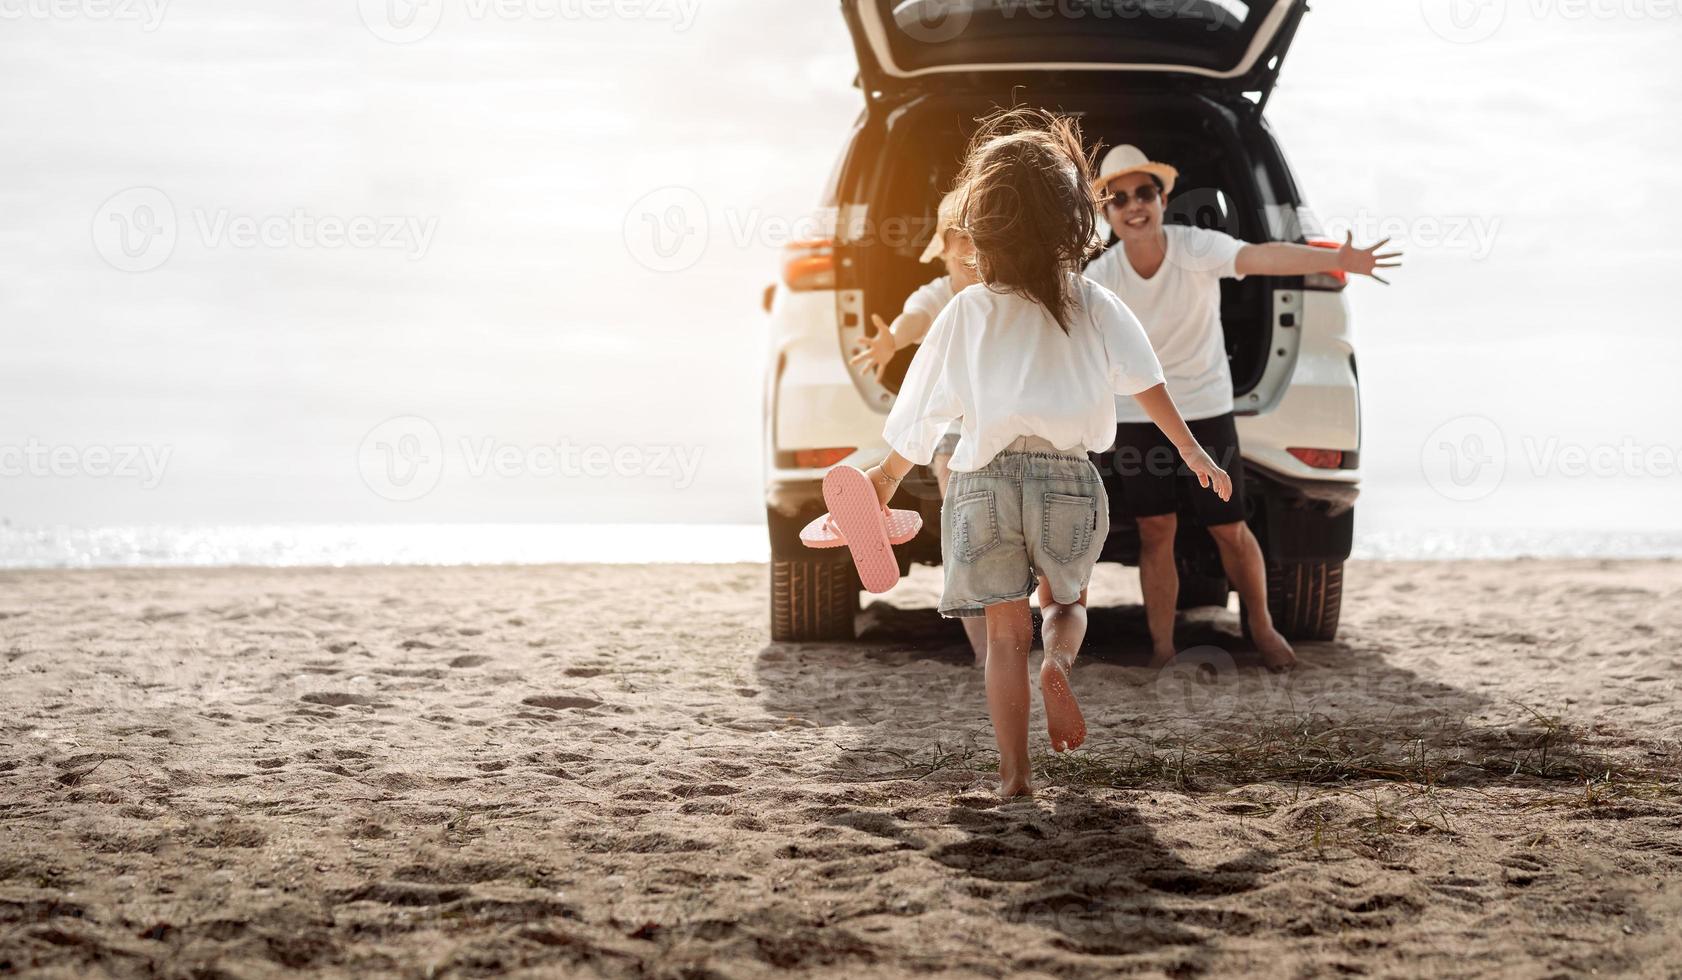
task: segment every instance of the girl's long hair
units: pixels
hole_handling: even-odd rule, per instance
[[[1075,306],[1070,272],[1078,272],[1092,249],[1097,210],[1091,186],[1091,161],[1074,119],[1042,110],[1020,108],[999,111],[980,119],[956,185],[961,199],[959,227],[970,234],[976,249],[976,269],[981,281],[996,289],[1017,293],[1042,304],[1067,334]]]

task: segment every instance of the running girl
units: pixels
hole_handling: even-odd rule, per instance
[[[1168,437],[1201,484],[1226,499],[1231,481],[1194,440],[1164,387],[1162,371],[1140,324],[1112,293],[1078,274],[1094,234],[1095,208],[1089,163],[1073,120],[1040,111],[1012,110],[983,119],[958,180],[958,226],[974,242],[978,284],[965,289],[942,310],[914,358],[883,434],[892,451],[869,474],[884,507],[912,465],[929,463],[948,423],[960,419],[960,436],[942,511],[943,616],[985,617],[987,636],[986,690],[1000,758],[1001,795],[1030,794],[1028,657],[1033,633],[1027,597],[1039,589],[1046,651],[1039,678],[1052,748],[1059,752],[1082,744],[1085,726],[1068,677],[1086,630],[1086,586],[1109,527],[1105,492],[1088,452],[1106,449],[1115,440],[1115,394],[1131,395]]]

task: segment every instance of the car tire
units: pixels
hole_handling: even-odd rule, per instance
[[[775,641],[849,641],[855,638],[855,617],[859,608],[859,585],[852,564],[831,560],[791,559],[773,558],[771,570],[771,638]]]
[[[1329,642],[1336,638],[1340,617],[1344,564],[1340,562],[1271,563],[1267,566],[1268,604],[1275,628],[1288,639]],[[1249,637],[1247,617],[1243,625],[1245,637]]]

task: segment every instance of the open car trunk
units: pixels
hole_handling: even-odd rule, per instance
[[[841,202],[852,205],[854,237],[838,242],[838,295],[845,323],[869,323],[871,313],[891,322],[913,289],[945,273],[940,263],[924,264],[917,260],[934,227],[934,210],[942,193],[953,184],[975,119],[997,105],[999,100],[964,96],[932,96],[904,105],[864,132],[841,190]],[[1174,163],[1182,177],[1167,207],[1166,222],[1219,229],[1246,241],[1261,242],[1277,239],[1282,213],[1297,202],[1275,146],[1258,119],[1204,96],[1180,92],[1063,92],[1025,100],[1079,116],[1087,144],[1135,143],[1153,157]],[[1274,291],[1295,283],[1260,277],[1222,282],[1222,315],[1239,412],[1246,411],[1244,396],[1259,384],[1268,366],[1277,311]],[[884,386],[895,392],[916,348],[900,352],[884,378]],[[896,228],[921,229],[912,237],[883,233]]]
[[[1306,0],[842,0],[859,62],[861,82],[872,97],[898,102],[967,76],[1004,74],[1044,80],[1051,76],[1097,73],[1116,78],[1170,80],[1265,103],[1307,4]]]

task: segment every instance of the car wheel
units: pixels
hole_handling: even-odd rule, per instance
[[[832,560],[791,559],[773,558],[771,570],[771,638],[775,641],[847,641],[855,638],[855,616],[859,608],[859,586],[856,573],[851,564]]]
[[[1306,563],[1270,563],[1267,567],[1268,599],[1269,609],[1276,628],[1289,640],[1330,641],[1336,638],[1340,616],[1344,567],[1342,562],[1310,562]],[[1244,623],[1244,635],[1249,638],[1247,617]]]

